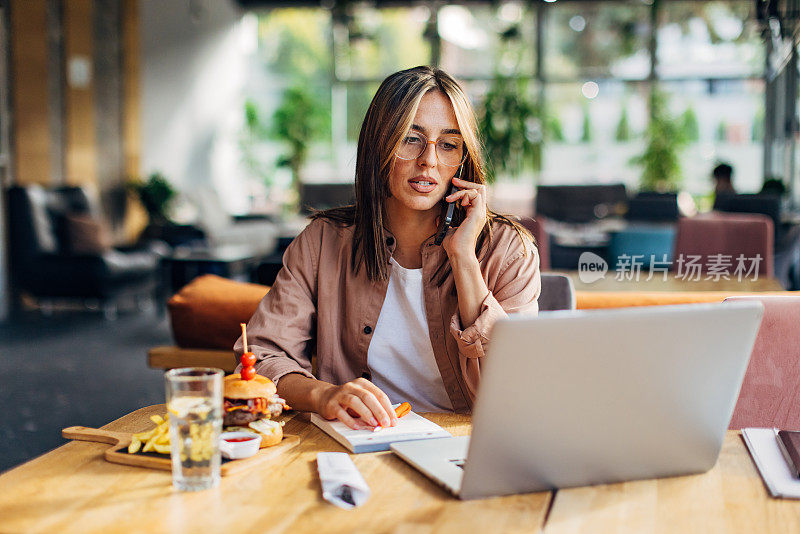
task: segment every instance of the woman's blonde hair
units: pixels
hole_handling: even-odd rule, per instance
[[[467,154],[462,168],[461,179],[485,185],[485,164],[474,111],[465,93],[457,81],[441,69],[425,66],[419,66],[392,74],[382,82],[371,102],[362,125],[358,141],[355,180],[356,205],[314,213],[313,218],[326,218],[345,225],[356,225],[353,244],[352,265],[355,271],[363,264],[370,280],[387,280],[389,254],[384,226],[384,200],[390,196],[389,177],[395,161],[395,154],[402,139],[410,130],[422,97],[431,90],[441,91],[451,101]],[[486,240],[491,238],[491,222],[498,221],[513,226],[520,235],[531,236],[526,230],[506,217],[489,211],[475,251],[478,255]],[[452,225],[457,226],[465,217],[465,210],[457,204]],[[442,265],[440,281],[444,280],[451,268]]]

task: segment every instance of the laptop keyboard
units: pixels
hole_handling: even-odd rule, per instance
[[[450,459],[449,462],[453,464],[457,467],[463,469],[464,463],[465,463],[465,459],[461,458],[458,458],[454,459]]]

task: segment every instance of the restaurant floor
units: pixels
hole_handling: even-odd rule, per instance
[[[121,314],[116,321],[106,321],[100,314],[80,313],[64,313],[46,317],[36,314],[0,323],[0,457],[0,473],[64,443],[60,430],[64,427],[76,425],[97,427],[141,407],[164,402],[163,372],[146,366],[146,351],[152,346],[172,343],[167,319],[149,311],[136,314]]]

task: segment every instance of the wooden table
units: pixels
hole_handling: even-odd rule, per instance
[[[300,415],[286,423],[286,432],[302,436],[302,443],[279,459],[258,466],[250,473],[224,477],[219,488],[197,493],[180,493],[172,490],[170,473],[107,463],[101,457],[107,445],[73,441],[0,476],[0,532],[226,532],[284,532],[288,533],[359,532],[459,532],[536,532],[544,529],[544,533],[603,532],[743,532],[800,532],[800,501],[770,499],[737,431],[728,432],[719,461],[707,474],[570,489],[466,502],[457,500],[390,453],[360,454],[352,457],[374,493],[363,507],[348,512],[322,501],[315,460],[316,452],[344,450]],[[112,430],[137,432],[149,427],[149,415],[164,412],[163,405],[143,408],[103,427]],[[427,416],[456,435],[468,434],[471,428],[469,416],[431,413]]]
[[[0,532],[45,533],[90,532],[229,532],[233,533],[258,532],[312,533],[333,532],[451,532],[462,534],[473,532],[535,532],[542,527],[553,494],[547,492],[464,502],[455,499],[390,452],[353,455],[354,462],[370,486],[373,494],[364,506],[352,511],[340,510],[322,499],[316,468],[317,451],[345,451],[340,445],[305,420],[303,414],[287,422],[284,432],[302,436],[302,443],[278,459],[261,464],[250,473],[223,477],[220,487],[197,493],[180,493],[172,490],[170,472],[110,464],[101,458],[108,445],[73,441],[0,476]],[[164,414],[164,405],[141,409],[103,427],[109,430],[139,432],[152,426],[148,419],[151,414]],[[471,428],[469,415],[436,414],[429,417],[455,435],[469,434]]]
[[[652,279],[648,280],[649,273],[645,272],[641,273],[638,280],[617,280],[615,271],[608,271],[603,279],[590,283],[582,282],[577,271],[557,271],[558,273],[569,276],[573,282],[576,291],[634,291],[645,292],[656,291],[679,292],[703,291],[744,292],[765,292],[784,291],[784,289],[776,278],[759,276],[756,280],[744,278],[740,281],[733,277],[729,280],[721,279],[717,281],[705,280],[705,273],[699,281],[685,280],[678,277],[673,273],[667,273],[667,279],[663,280],[663,274],[655,273]]]
[[[557,491],[544,530],[545,534],[584,533],[639,533],[643,532],[684,533],[800,533],[800,501],[774,499],[770,498],[740,436],[739,431],[728,431],[717,465],[705,474],[562,490]]]

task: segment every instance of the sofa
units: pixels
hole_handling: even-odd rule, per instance
[[[13,287],[33,297],[41,304],[64,299],[99,302],[107,317],[112,318],[116,315],[118,299],[128,296],[144,299],[159,297],[155,294],[159,287],[159,264],[164,251],[154,243],[139,249],[114,248],[108,226],[102,218],[98,204],[81,187],[61,187],[46,189],[37,185],[11,187],[8,192],[10,258]]]

